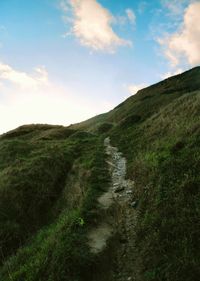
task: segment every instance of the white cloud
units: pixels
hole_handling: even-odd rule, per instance
[[[191,0],[161,0],[161,4],[162,4],[164,8],[168,9],[169,13],[173,16],[177,16],[182,15],[183,12],[185,8],[185,6],[190,4]]]
[[[177,32],[168,35],[163,38],[160,38],[158,41],[164,49],[165,55],[170,61],[173,66],[176,66],[186,61],[188,63],[192,66],[194,66],[200,63],[200,7],[200,3],[199,1],[189,5],[187,9],[185,10],[183,22],[181,26]]]
[[[48,73],[45,67],[43,66],[39,66],[41,67],[36,67],[35,70],[36,76],[34,77],[37,82],[41,84],[41,83],[44,84],[48,84],[49,80],[48,75]]]
[[[61,10],[64,10],[62,11],[66,13],[67,11],[68,13],[69,8],[68,3],[67,4],[66,0],[61,0],[59,4],[61,5],[59,5]]]
[[[130,25],[131,25],[135,27],[136,23],[136,17],[135,13],[132,9],[128,8],[124,11],[124,15],[119,15],[114,18],[116,24],[117,22],[117,24],[122,26],[127,25],[125,26]]]
[[[133,10],[131,9],[126,9],[126,13],[129,20],[132,24],[135,24],[136,22],[136,16]]]
[[[25,72],[13,70],[13,67],[6,64],[1,64],[0,71],[0,134],[24,124],[37,123],[43,123],[67,125],[84,120],[102,112],[110,110],[113,106],[110,104],[103,101],[97,104],[73,92],[69,89],[65,89],[59,85],[49,81],[47,70],[43,67],[35,68],[34,74],[31,75]]]
[[[48,74],[45,68],[46,67],[39,67],[35,68],[34,74],[30,75],[25,72],[19,71],[6,64],[0,62],[0,81],[7,81],[16,85],[20,87],[20,88],[27,89],[32,88],[36,89],[42,85],[47,84],[48,84]]]
[[[110,12],[106,9],[99,3],[95,0],[66,0],[64,3],[70,7],[73,15],[73,19],[71,33],[77,37],[82,45],[89,47],[94,50],[104,51],[109,52],[114,52],[117,47],[122,46],[128,46],[132,44],[130,42],[119,37],[114,31],[111,24],[115,23],[115,19]],[[63,12],[67,12],[67,8],[64,6]]]
[[[130,95],[134,95],[140,90],[146,87],[148,85],[144,84],[133,84],[128,86],[128,90],[130,94]]]

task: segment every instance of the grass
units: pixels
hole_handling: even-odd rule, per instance
[[[2,154],[1,161],[1,197],[0,201],[1,211],[1,242],[2,264],[0,271],[0,280],[4,281],[13,280],[18,281],[23,280],[36,281],[40,280],[55,281],[70,280],[74,281],[85,280],[89,269],[94,262],[94,258],[90,253],[87,244],[87,230],[98,216],[96,199],[103,192],[102,185],[106,189],[109,183],[109,177],[105,162],[103,143],[94,135],[79,132],[72,135],[64,141],[60,139],[43,140],[35,141],[35,135],[30,135],[33,142],[19,139],[19,133],[16,138],[4,137],[1,143]],[[78,169],[89,171],[83,181],[82,191],[83,197],[75,208],[68,208],[66,195],[68,191],[69,178],[74,172],[73,166],[75,162]],[[16,163],[12,163],[14,159],[18,159]]]
[[[198,220],[200,213],[200,179],[199,175],[200,159],[200,143],[199,130],[200,118],[199,114],[200,110],[200,91],[195,91],[181,96],[162,108],[155,114],[145,120],[141,123],[136,123],[132,122],[125,126],[120,124],[115,127],[111,134],[112,140],[124,153],[127,157],[128,161],[128,176],[136,181],[136,186],[135,195],[139,200],[139,219],[137,229],[137,239],[136,243],[137,247],[135,267],[140,268],[141,280],[148,281],[155,281],[159,280],[170,281],[179,281],[183,280],[192,281],[200,279],[199,261],[200,257],[199,251],[200,245],[198,235],[200,231],[200,226]]]
[[[107,131],[99,131],[105,136],[110,135],[113,144],[119,147],[128,160],[128,177],[134,180],[136,184],[135,191],[135,196],[139,201],[138,211],[139,211],[138,223],[136,231],[137,236],[135,262],[134,266],[139,269],[141,281],[154,281],[161,280],[165,281],[200,280],[199,262],[200,258],[200,242],[198,236],[200,229],[198,221],[200,210],[200,179],[199,175],[200,161],[200,114],[200,78],[200,68],[198,67],[181,75],[176,76],[140,91],[137,95],[131,97],[106,115],[101,116],[97,119],[98,127],[107,123],[112,123],[113,127]],[[96,130],[94,118],[82,124],[87,129],[89,123],[88,130]]]
[[[90,274],[101,262],[91,255],[87,245],[87,231],[100,217],[96,200],[101,193],[107,189],[109,182],[109,177],[104,155],[103,138],[109,135],[113,145],[118,146],[127,158],[128,172],[127,176],[135,181],[135,197],[138,201],[138,222],[136,230],[136,245],[135,260],[132,266],[136,267],[141,281],[200,281],[199,261],[200,257],[199,225],[200,207],[200,178],[199,174],[200,162],[200,90],[200,68],[195,68],[183,74],[173,77],[143,90],[131,97],[111,111],[81,123],[66,128],[61,126],[39,125],[23,126],[0,137],[0,237],[1,257],[0,280],[29,281],[81,281],[90,280]]]
[[[53,143],[45,145],[41,143],[33,144],[15,140],[13,141],[2,141],[1,146],[2,153],[1,158],[0,187],[0,214],[1,212],[0,223],[1,250],[4,257],[21,245],[28,237],[51,219],[51,210],[59,195],[65,182],[68,173],[72,164],[72,155],[66,146]]]

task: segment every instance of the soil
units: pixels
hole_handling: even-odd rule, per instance
[[[126,160],[116,147],[111,146],[110,142],[110,138],[106,138],[104,141],[106,152],[108,156],[108,161],[107,161],[111,175],[112,181],[109,190],[99,197],[98,201],[100,209],[106,214],[101,222],[89,231],[88,236],[88,243],[93,254],[98,254],[105,250],[108,244],[116,234],[118,238],[113,250],[111,274],[113,280],[126,281],[138,281],[138,275],[133,265],[135,257],[135,229],[137,221],[137,202],[134,196],[134,182],[126,178]],[[106,211],[107,210],[112,210],[112,212]]]

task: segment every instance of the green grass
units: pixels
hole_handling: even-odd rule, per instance
[[[47,144],[38,143],[32,144],[22,141],[13,140],[15,141],[3,141],[0,146],[0,150],[2,150],[1,158],[0,187],[0,229],[1,251],[3,251],[3,256],[7,256],[11,250],[14,250],[25,241],[28,237],[51,219],[51,210],[59,195],[65,182],[68,173],[74,160],[69,149],[63,145],[55,143]]]
[[[141,281],[193,281],[200,280],[200,241],[198,235],[200,228],[198,220],[200,213],[200,179],[199,175],[200,161],[200,68],[198,67],[182,74],[168,79],[141,91],[127,100],[105,115],[97,118],[98,127],[95,127],[95,118],[82,123],[86,129],[97,131],[103,124],[110,123],[114,124],[107,132],[99,131],[105,136],[110,135],[113,144],[119,147],[128,160],[128,177],[135,181],[135,196],[139,201],[138,209],[139,213],[136,234],[136,250],[134,267],[138,268]]]
[[[29,142],[23,139],[19,139],[19,134],[13,138],[5,138],[0,142],[2,151],[1,156],[0,198],[1,242],[1,257],[2,265],[0,271],[0,280],[4,281],[13,280],[17,281],[26,280],[32,281],[36,280],[59,281],[70,280],[74,281],[85,280],[89,270],[95,261],[94,257],[89,252],[86,233],[91,224],[98,218],[97,204],[96,199],[109,185],[109,176],[105,161],[103,142],[93,135],[83,132],[73,134],[65,140],[61,139],[43,140],[35,141],[35,135],[29,135]],[[72,208],[68,206],[69,190],[69,177],[75,178],[76,182],[82,181],[82,197],[78,205]],[[76,179],[76,169],[83,171],[83,179]]]
[[[142,90],[109,112],[67,128],[61,126],[39,125],[23,126],[0,137],[0,237],[1,257],[0,280],[29,281],[81,281],[90,280],[90,273],[102,263],[90,254],[87,244],[87,230],[101,218],[96,201],[99,195],[109,187],[109,177],[104,155],[103,138],[109,135],[113,145],[118,146],[127,158],[128,173],[127,177],[135,181],[135,197],[138,201],[138,221],[136,229],[136,238],[135,261],[132,266],[138,268],[140,281],[200,281],[200,243],[199,239],[200,227],[199,221],[200,211],[200,178],[199,174],[200,162],[200,68],[196,68]]]
[[[200,126],[200,118],[199,114],[200,110],[200,91],[187,93],[164,107],[154,115],[140,123],[131,123],[125,126],[120,124],[114,128],[111,134],[112,140],[124,153],[127,157],[128,161],[128,176],[136,181],[136,186],[135,195],[139,200],[139,217],[137,229],[137,239],[136,243],[137,247],[135,267],[140,268],[140,273],[142,280],[149,281],[155,281],[160,280],[169,281],[173,280],[178,281],[185,280],[189,281],[200,280],[199,262],[200,258],[200,245],[198,235],[200,231],[200,226],[198,220],[200,213],[200,179],[199,175],[200,161]]]

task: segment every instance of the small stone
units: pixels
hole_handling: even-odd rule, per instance
[[[132,279],[132,277],[128,277],[127,280],[127,281],[131,281]]]
[[[120,192],[124,190],[124,187],[122,186],[120,186],[114,189],[115,194],[116,193]]]
[[[138,203],[137,201],[132,201],[134,202],[130,203],[130,206],[134,208],[136,208]]]
[[[127,190],[129,191],[126,191],[127,196],[128,195],[133,193],[133,191],[131,190]]]

